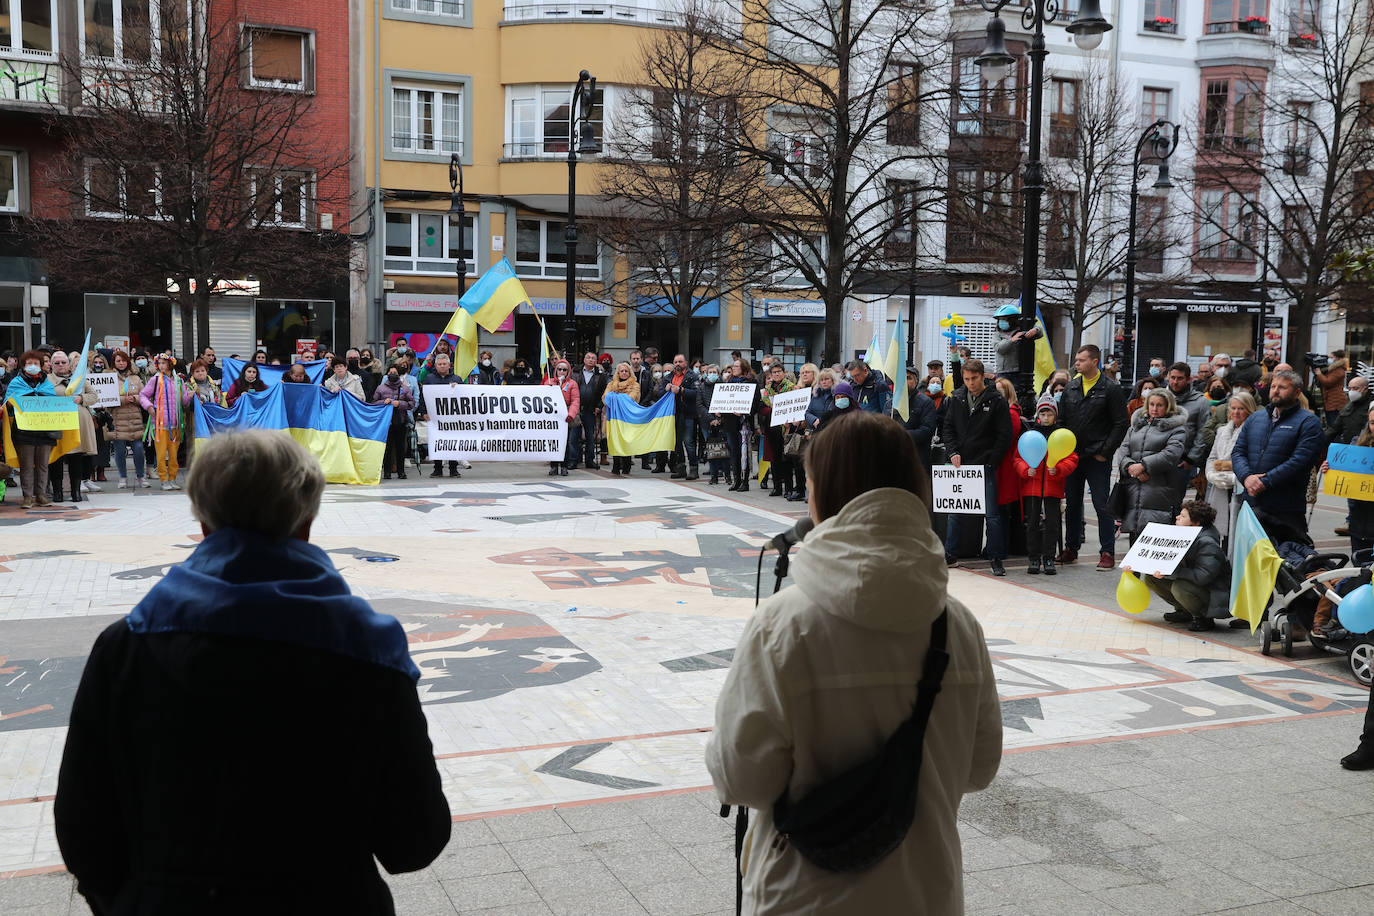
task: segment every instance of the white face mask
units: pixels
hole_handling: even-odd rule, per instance
[[[1354,388],[1348,390],[1348,398],[1353,401],[1361,399],[1365,393],[1365,389],[1352,389]]]
[[[1225,378],[1228,370],[1226,366],[1216,367],[1214,371],[1214,376],[1219,379]]]
[[[663,374],[662,372],[653,372],[653,378],[657,380],[662,378]]]
[[[484,359],[481,364],[485,368],[490,368],[493,362],[489,359]]]

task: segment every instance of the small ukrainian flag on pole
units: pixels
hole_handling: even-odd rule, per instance
[[[504,259],[490,267],[460,299],[460,307],[470,313],[475,321],[489,332],[495,332],[511,313],[523,303],[529,303],[529,298],[508,260]]]

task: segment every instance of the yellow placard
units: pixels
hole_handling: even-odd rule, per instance
[[[16,398],[11,401],[14,406],[16,424],[20,430],[35,432],[74,430],[78,429],[78,417],[74,402],[67,398],[55,397],[30,397],[22,399]]]
[[[1374,474],[1366,474],[1347,471],[1329,470],[1323,476],[1323,493],[1343,498],[1364,501],[1374,501]]]

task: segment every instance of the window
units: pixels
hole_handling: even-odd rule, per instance
[[[771,171],[774,176],[791,176],[793,181],[805,182],[823,178],[826,153],[817,126],[807,114],[800,112],[782,112],[774,111],[769,114],[769,146],[772,157]]]
[[[0,150],[0,212],[16,213],[20,210],[19,195],[19,177],[20,155],[17,151]]]
[[[1205,150],[1245,153],[1258,153],[1261,147],[1262,127],[1263,85],[1244,75],[1208,77],[1204,82],[1204,129],[1203,146]]]
[[[88,215],[111,218],[156,217],[161,214],[161,198],[160,175],[155,165],[126,164],[92,161],[86,165],[86,211]]]
[[[390,9],[399,12],[412,12],[438,16],[458,18],[464,17],[465,6],[462,0],[390,0]]]
[[[1160,120],[1169,120],[1171,105],[1171,89],[1146,87],[1142,91],[1141,116],[1140,126],[1144,128]]]
[[[947,261],[984,261],[1007,262],[1014,259],[1019,233],[1019,208],[1013,207],[1012,198],[1015,187],[1015,173],[1013,169],[991,169],[957,165],[951,172],[952,187],[949,200],[946,231]]]
[[[255,27],[245,28],[245,48],[247,52],[248,85],[258,88],[305,90],[313,88],[313,35],[304,32]]]
[[[83,54],[87,57],[98,57],[130,63],[146,63],[161,45],[161,21],[164,15],[170,20],[182,19],[184,13],[178,15],[176,0],[81,0],[82,33],[81,37]]]
[[[308,224],[312,182],[308,173],[287,171],[275,174],[251,173],[249,179],[249,193],[259,225],[272,225],[304,229]]]
[[[1368,129],[1374,128],[1374,80],[1359,82],[1359,126]]]
[[[36,54],[51,54],[56,50],[55,31],[57,0],[0,0],[0,51],[8,50]]]
[[[516,243],[515,266],[518,275],[524,277],[566,278],[567,253],[564,222],[520,217],[516,222]],[[600,279],[600,269],[597,238],[590,225],[579,225],[576,255],[577,262],[575,276],[580,279]]]
[[[462,154],[462,95],[459,87],[439,88],[395,85],[392,89],[392,150],[402,152],[429,153],[446,156],[453,153]]]
[[[988,86],[983,80],[975,58],[979,52],[959,54],[955,59],[954,116],[954,132],[961,136],[973,136],[1019,138],[1024,118],[1020,90],[1024,54],[1020,54],[1016,64],[1009,70],[1008,75],[994,86]],[[1013,54],[1019,53],[1010,42],[1008,46]]]
[[[1205,33],[1214,34],[1237,32],[1248,32],[1252,34],[1269,34],[1268,0],[1206,0],[1206,20]]]
[[[508,136],[505,153],[508,158],[537,158],[545,155],[554,156],[568,153],[570,96],[572,91],[568,86],[546,87],[534,85],[508,87],[509,109]],[[605,89],[599,86],[593,96],[589,119],[597,144],[603,143]]]
[[[1142,195],[1138,199],[1138,218],[1140,223],[1139,240],[1137,247],[1137,269],[1142,272],[1158,273],[1163,271],[1164,256],[1168,246],[1166,237],[1167,223],[1167,200],[1166,196]]]
[[[1236,192],[1217,189],[1205,189],[1200,192],[1199,207],[1200,216],[1198,258],[1206,260],[1252,261],[1254,257],[1255,231],[1255,213],[1252,205]]]
[[[906,180],[888,180],[888,189],[892,221],[886,245],[886,256],[893,260],[910,260],[915,258],[915,244],[917,236],[919,203],[918,182]]]
[[[454,276],[459,253],[459,226],[446,212],[411,213],[387,211],[385,221],[385,250],[384,269],[388,272]],[[462,254],[469,276],[476,276],[477,268],[474,252],[476,248],[476,216],[466,216],[462,234]]]
[[[920,103],[919,72],[917,64],[901,62],[894,65],[895,73],[888,87],[889,102],[886,126],[886,141],[889,146],[917,146],[919,135],[919,107]]]
[[[1320,20],[1320,0],[1290,0],[1288,19],[1288,46],[1298,48],[1315,48],[1318,43],[1318,32]]]
[[[1077,222],[1077,195],[1073,192],[1050,191],[1048,195],[1049,215],[1045,238],[1045,266],[1050,269],[1069,270],[1074,268],[1076,261],[1075,229]]]
[[[1049,97],[1050,114],[1049,155],[1066,158],[1078,158],[1077,128],[1078,124],[1077,99],[1079,84],[1078,80],[1060,79],[1052,79]]]
[[[684,162],[714,154],[722,165],[733,163],[735,147],[739,136],[736,101],[730,99],[712,98],[696,93],[675,92],[664,89],[654,89],[652,101],[644,100],[651,109],[648,114],[651,135],[650,156],[655,159]]]
[[[1283,170],[1289,174],[1306,175],[1310,166],[1313,104],[1309,102],[1301,101],[1290,101],[1287,110],[1288,119],[1287,140],[1283,156]]]
[[[1168,34],[1176,34],[1178,29],[1177,16],[1177,0],[1144,0],[1143,17],[1143,29]]]

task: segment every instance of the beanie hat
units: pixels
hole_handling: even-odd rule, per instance
[[[851,385],[847,382],[840,382],[833,387],[833,394],[835,398],[844,397],[848,397],[852,401],[854,393]]]
[[[1053,396],[1047,393],[1041,396],[1036,403],[1036,410],[1037,414],[1041,410],[1048,409],[1054,412],[1057,418],[1058,410],[1058,406]]]

